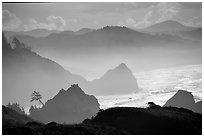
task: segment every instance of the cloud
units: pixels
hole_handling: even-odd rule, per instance
[[[143,28],[151,24],[152,23],[148,20],[150,19],[152,15],[152,11],[149,11],[149,12],[145,14],[145,16],[139,21],[134,20],[132,17],[127,18],[125,21],[126,22],[121,21],[117,24],[120,26],[125,26],[139,28]]]
[[[24,27],[25,31],[27,31],[37,29],[41,29],[56,30],[63,31],[65,29],[66,25],[66,21],[60,16],[49,16],[46,18],[46,22],[39,22],[37,21],[33,18],[29,19],[29,24],[25,24]]]
[[[162,2],[155,5],[152,5],[148,7],[146,12],[143,17],[139,20],[138,21],[135,19],[130,17],[125,20],[125,22],[119,22],[121,23],[125,23],[122,25],[126,25],[130,27],[140,28],[144,28],[150,25],[161,22],[168,20],[170,20],[177,15],[180,9],[180,4],[178,3],[172,2]]]
[[[30,18],[32,19],[29,19],[29,24],[25,24],[24,26],[24,30],[27,31],[33,30],[36,29],[46,29],[51,30],[52,29],[48,24],[36,21],[34,18]]]
[[[149,21],[152,16],[153,11],[149,11],[149,12],[145,14],[145,15],[142,19],[141,21],[135,23],[134,26],[134,27],[139,28],[146,27],[150,25],[152,23]]]
[[[184,22],[182,22],[184,25],[196,27],[202,27],[202,12],[199,14],[201,15],[195,16]]]
[[[64,29],[66,26],[66,21],[60,16],[49,16],[49,18],[48,16],[46,20],[50,23],[48,24],[51,25],[57,30],[64,30]]]
[[[3,10],[2,13],[2,29],[5,30],[9,31],[11,30],[15,30],[19,29],[20,26],[22,22],[21,21],[14,13],[12,13],[8,10]]]
[[[131,19],[130,17],[126,19],[126,23],[128,26],[133,25],[137,22],[132,18]]]
[[[180,4],[175,2],[160,2],[162,3],[157,3],[159,4],[155,6],[157,7],[153,7],[156,8],[157,11],[160,16],[158,20],[155,22],[159,23],[157,22],[161,22],[174,18],[172,17],[176,16],[179,11],[180,7]]]
[[[22,30],[27,31],[37,29],[41,29],[56,30],[63,31],[65,29],[66,25],[66,21],[60,16],[48,16],[45,20],[45,22],[40,22],[34,19],[35,18],[30,18],[27,24],[23,23],[14,13],[12,13],[8,10],[3,10],[2,13],[2,28],[3,30],[12,31],[18,31]],[[78,21],[75,19],[70,19],[69,22],[77,23],[76,22]]]

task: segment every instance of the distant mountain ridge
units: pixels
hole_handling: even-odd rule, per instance
[[[175,21],[170,20],[155,24],[146,28],[138,30],[141,32],[143,32],[151,34],[156,34],[163,35],[165,34],[170,35],[179,36],[180,38],[187,39],[195,41],[201,41],[202,39],[202,28],[198,28],[194,27],[186,26],[176,21]]]
[[[184,38],[193,40],[202,41],[202,28],[197,28],[197,29],[190,31],[180,31],[178,34],[179,36]]]
[[[107,26],[100,29],[95,30],[84,28],[76,32],[72,31],[64,31],[60,33],[54,33],[44,38],[37,38],[27,37],[19,35],[17,37],[20,41],[24,42],[29,45],[30,45],[31,48],[35,49],[36,45],[46,48],[46,46],[53,47],[56,42],[54,41],[57,41],[59,46],[63,48],[66,44],[67,47],[67,45],[71,46],[72,45],[79,48],[83,48],[81,47],[83,44],[83,47],[95,45],[101,46],[102,43],[105,46],[118,45],[119,47],[124,44],[129,45],[133,45],[136,41],[137,45],[139,45],[152,44],[170,42],[174,44],[176,42],[184,42],[185,40],[181,38],[175,37],[171,35],[162,35],[164,36],[157,35],[153,35],[137,31],[134,30],[126,27],[114,26]],[[86,32],[82,32],[82,30],[84,31]],[[72,48],[74,47],[69,47]]]
[[[201,53],[199,53],[202,46],[201,41],[201,31],[197,31],[189,29],[189,28],[185,30],[186,26],[182,27],[179,32],[173,33],[151,34],[153,33],[134,30],[127,27],[113,26],[107,26],[100,29],[94,30],[88,30],[88,32],[77,35],[72,31],[65,31],[59,34],[53,33],[46,37],[40,38],[36,38],[25,36],[18,36],[17,38],[21,41],[25,43],[34,51],[42,55],[54,60],[58,59],[61,64],[60,59],[67,60],[71,60],[71,58],[79,59],[78,57],[82,55],[86,56],[97,55],[96,58],[102,58],[104,54],[111,57],[113,55],[122,55],[128,58],[132,62],[139,62],[137,69],[152,68],[155,69],[167,67],[173,67],[179,65],[183,65],[198,64],[201,62],[200,57]],[[142,62],[140,58],[146,58],[146,60]],[[81,60],[87,61],[85,57]],[[175,61],[171,61],[175,58]],[[158,58],[160,61],[156,61]],[[153,65],[149,65],[153,63],[154,61]]]
[[[176,21],[170,20],[169,20],[159,23],[156,24],[140,30],[142,31],[155,33],[159,33],[172,32],[187,31],[191,31],[196,29],[198,28],[193,27],[185,26],[180,23]]]
[[[76,31],[72,31],[68,30],[62,31],[51,30],[41,29],[37,29],[29,31],[24,32],[24,31],[19,32],[15,32],[7,31],[4,32],[7,37],[16,36],[20,37],[23,36],[30,36],[36,38],[43,37],[47,37],[50,35],[58,36],[59,35],[81,35],[85,34],[89,32],[100,31],[107,31],[109,32],[117,30],[118,32],[121,31],[127,31],[124,29],[127,29],[132,30],[132,29],[126,27],[114,26],[107,26],[100,29],[81,28],[80,30]],[[176,21],[170,20],[168,20],[163,22],[157,23],[146,28],[138,30],[133,30],[135,31],[143,32],[152,33],[168,34],[172,34],[180,32],[186,32],[193,31],[199,29],[199,28],[194,27],[186,26]],[[131,33],[131,31],[128,32]],[[21,38],[20,40],[22,40]]]
[[[86,28],[82,28],[74,33],[77,35],[80,35],[90,32],[94,31],[95,29]]]
[[[27,36],[36,37],[34,38],[42,37],[46,37],[51,34],[54,33],[61,33],[61,31],[54,30],[40,29],[34,29],[36,30],[24,31],[16,32],[8,31],[4,31],[4,33],[7,38],[16,36],[20,35]]]
[[[42,29],[36,29],[28,31],[21,31],[17,32],[9,31],[4,31],[4,35],[8,38],[12,38],[12,37],[21,35],[24,36],[28,36],[36,38],[42,37],[46,37],[52,34],[61,34],[59,33],[70,34],[81,35],[89,32],[94,31],[94,29],[86,28],[81,28],[80,30],[76,31],[65,31],[67,30],[63,31],[52,30]]]

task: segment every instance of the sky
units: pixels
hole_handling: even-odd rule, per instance
[[[125,26],[136,29],[144,28],[157,23],[167,20],[175,20],[185,25],[199,27],[202,25],[202,2],[193,3],[185,2],[186,3],[166,2],[159,3],[155,2],[135,2],[137,3],[129,2],[124,3],[118,2],[106,2],[101,3],[99,2],[93,3],[89,2],[85,3],[78,2],[76,3],[70,2],[68,3],[19,3],[2,3],[2,29],[10,31],[27,31],[37,29],[60,30],[58,31],[71,30],[76,31],[82,28],[92,28],[97,29],[109,25],[113,26],[117,25],[121,26]]]

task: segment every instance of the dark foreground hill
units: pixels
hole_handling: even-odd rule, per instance
[[[146,135],[176,135],[178,134],[183,135],[198,134],[202,134],[202,115],[191,111],[186,109],[170,107],[143,108],[118,107],[116,108],[112,108],[98,112],[97,116],[89,120],[89,119],[84,120],[81,124],[70,125],[60,124],[53,122],[46,124],[41,124],[34,122],[29,122],[22,126],[10,128],[3,127],[3,134],[42,134],[46,135],[53,134],[73,134],[71,135],[78,134],[94,134],[98,135],[100,134],[109,135],[126,134],[139,135],[137,134]]]
[[[2,126],[5,128],[10,127],[21,126],[27,123],[28,122],[34,121],[32,119],[24,114],[21,114],[12,109],[5,106],[2,106]]]
[[[160,134],[166,135],[171,134],[201,134],[202,132],[202,115],[193,112],[187,109],[182,109],[171,107],[155,108],[137,108],[123,107],[119,107],[117,108],[111,108],[101,112],[101,113],[96,114],[98,115],[91,121],[98,123],[102,123],[118,128],[116,129],[121,129],[127,131],[129,135],[130,134],[139,134],[143,135]]]

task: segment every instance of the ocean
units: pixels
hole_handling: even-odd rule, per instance
[[[163,106],[168,99],[169,99],[180,89],[186,90],[192,93],[196,102],[202,100],[202,64],[198,64],[200,65],[191,65],[179,67],[164,69],[160,69],[143,72],[134,73],[135,76],[137,80],[140,91],[138,92],[128,94],[120,95],[97,96],[96,97],[100,104],[101,109],[105,109],[107,108],[119,106],[138,107],[147,107],[147,102],[153,102],[158,105]]]

